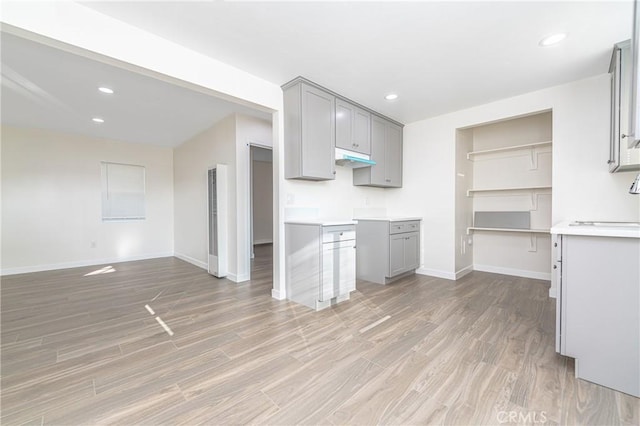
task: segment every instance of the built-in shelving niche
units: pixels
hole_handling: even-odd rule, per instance
[[[547,111],[487,124],[457,130],[456,155],[456,270],[459,276],[471,270],[480,270],[527,277],[550,279],[551,242],[549,232],[551,224],[552,164],[552,111]],[[510,228],[507,223],[489,227],[474,224],[474,212],[521,212],[530,212],[530,225],[528,229]]]

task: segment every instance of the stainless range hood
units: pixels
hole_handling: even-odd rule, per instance
[[[336,164],[342,166],[353,168],[371,167],[377,163],[375,161],[371,160],[369,155],[356,152],[352,151],[345,150],[340,148],[335,149],[336,160]]]

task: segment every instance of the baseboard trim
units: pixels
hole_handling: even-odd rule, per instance
[[[551,281],[551,273],[524,270],[508,268],[500,267],[489,265],[485,265],[473,264],[473,270],[500,274],[535,279]]]
[[[239,283],[250,280],[250,275],[245,273],[246,274],[238,274],[228,273],[226,277],[228,279],[233,282],[238,283]]]
[[[473,265],[466,266],[468,267],[463,268],[455,273],[455,278],[456,280],[460,279],[470,273],[473,272],[474,268]]]
[[[112,263],[118,263],[167,257],[173,257],[174,253],[168,253],[160,253],[116,258],[96,259],[81,261],[57,263],[55,264],[37,265],[25,267],[10,268],[0,270],[0,276],[5,276],[28,273],[40,272],[57,270],[75,268],[81,267],[102,265]]]
[[[205,270],[208,270],[208,263],[191,257],[181,253],[175,252],[174,257],[189,263]]]
[[[260,240],[255,240],[253,244],[255,245],[272,244],[273,242],[273,240],[271,239],[264,239]]]
[[[272,292],[272,298],[276,299],[277,300],[283,300],[285,299],[284,295],[281,294],[279,290],[275,289],[272,289],[271,294]]]
[[[417,274],[430,276],[438,278],[441,278],[449,280],[455,280],[456,278],[456,274],[454,273],[438,270],[423,268],[418,268],[415,272]]]

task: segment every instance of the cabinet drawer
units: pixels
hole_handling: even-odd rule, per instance
[[[322,233],[322,243],[328,243],[350,240],[355,240],[356,236],[355,225],[339,225],[337,226],[324,226]]]
[[[405,221],[401,222],[390,222],[389,229],[389,234],[395,234],[407,232],[412,232],[419,231],[420,227],[420,221]]]

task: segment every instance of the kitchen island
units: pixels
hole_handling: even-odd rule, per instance
[[[575,376],[640,398],[640,224],[633,222],[563,222],[551,228],[557,252],[553,267],[557,274],[558,290],[556,313],[556,351],[563,355],[575,358]]]

